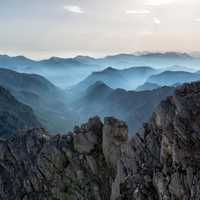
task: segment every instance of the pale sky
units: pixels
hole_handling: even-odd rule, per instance
[[[33,58],[43,58],[53,56],[57,56],[68,57],[80,54],[84,55],[99,56],[109,54],[134,52],[139,51],[179,51],[183,52],[200,51],[200,0],[0,0],[0,54],[23,55]]]

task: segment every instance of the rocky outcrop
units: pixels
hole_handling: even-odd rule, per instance
[[[42,200],[49,199],[47,200],[86,199],[90,200],[97,199],[109,199],[111,190],[110,187],[110,179],[108,167],[103,155],[102,148],[102,129],[103,125],[97,116],[96,118],[90,119],[88,123],[83,125],[73,133],[69,133],[68,135],[58,135],[54,136],[50,135],[43,129],[35,129],[25,132],[21,132],[6,141],[0,141],[0,199],[5,200]]]
[[[59,200],[110,200],[198,200],[200,193],[200,134],[200,82],[186,84],[178,88],[174,96],[169,97],[159,105],[153,114],[150,121],[144,125],[144,127],[138,131],[134,137],[128,140],[128,128],[125,123],[118,120],[112,117],[105,118],[104,123],[97,117],[91,119],[80,127],[76,127],[73,132],[66,135],[61,135],[51,136],[43,129],[37,129],[21,132],[6,141],[0,141],[0,199],[4,200]]]
[[[156,200],[154,199],[165,200],[174,200],[199,199],[199,184],[200,176],[199,169],[200,165],[199,161],[200,145],[200,137],[199,133],[200,127],[200,82],[186,84],[178,88],[177,88],[175,96],[169,97],[158,106],[153,115],[149,123],[144,125],[144,127],[137,133],[135,137],[130,140],[128,145],[125,147],[123,155],[119,161],[118,172],[116,176],[112,193],[112,199],[137,199],[141,200],[145,199]]]

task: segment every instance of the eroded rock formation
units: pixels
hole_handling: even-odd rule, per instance
[[[200,195],[200,86],[200,82],[186,84],[177,88],[175,96],[169,97],[158,106],[149,122],[145,124],[143,128],[139,130],[134,137],[128,140],[128,128],[125,123],[111,117],[105,118],[103,124],[98,117],[91,119],[80,127],[76,127],[73,132],[67,135],[61,135],[51,136],[43,129],[35,129],[18,133],[10,139],[0,142],[0,199],[5,200],[86,200],[187,200],[198,200]]]

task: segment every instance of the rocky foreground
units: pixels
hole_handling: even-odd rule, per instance
[[[198,200],[200,196],[200,82],[185,84],[177,89],[175,96],[168,98],[159,105],[155,111],[151,119],[132,139],[128,140],[128,128],[125,123],[113,118],[105,118],[103,124],[98,117],[93,118],[79,128],[75,128],[74,132],[67,135],[62,135],[50,136],[44,129],[37,129],[21,132],[6,141],[0,141],[0,199],[5,200],[115,200],[192,200]]]

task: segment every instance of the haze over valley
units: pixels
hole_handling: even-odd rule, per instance
[[[168,96],[172,95],[176,87],[186,82],[196,81],[200,80],[200,73],[197,68],[200,64],[200,58],[184,53],[168,52],[166,53],[146,53],[138,55],[130,54],[121,54],[98,59],[90,57],[80,56],[73,58],[59,58],[53,57],[49,59],[37,61],[29,59],[23,56],[12,57],[4,55],[0,56],[0,85],[8,90],[17,100],[31,108],[41,126],[47,129],[53,134],[60,132],[66,133],[82,123],[92,116],[99,116],[103,118],[106,116],[115,116],[125,121],[129,126],[129,134],[132,135],[150,118],[156,106],[164,99]]]

